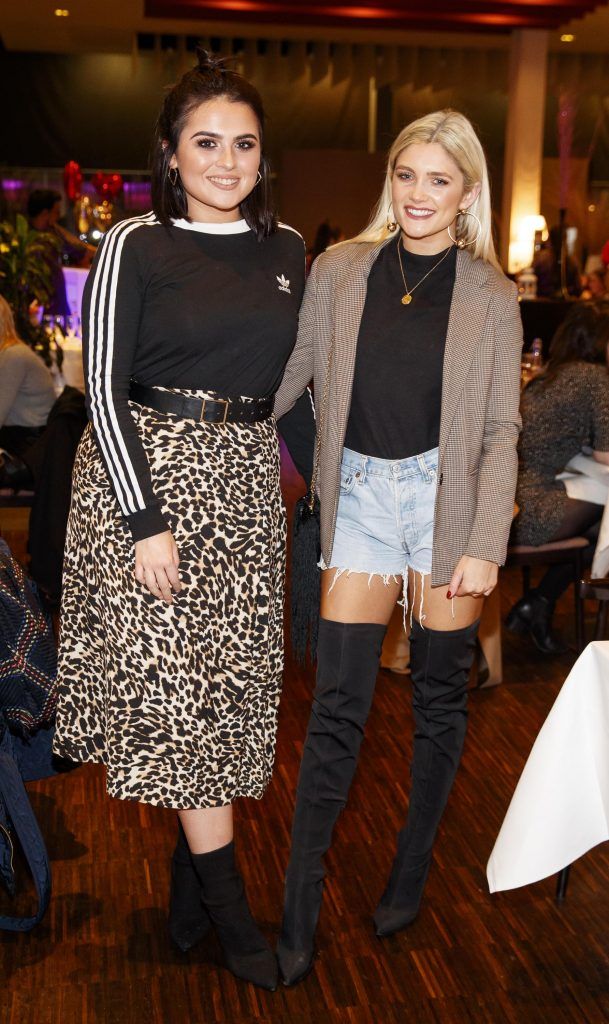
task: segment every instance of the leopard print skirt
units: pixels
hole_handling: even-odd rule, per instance
[[[272,774],[283,662],[283,599],[286,520],[279,487],[279,452],[274,418],[255,424],[210,425],[131,406],[150,465],[155,492],[170,523],[179,551],[182,589],[169,606],[153,596],[134,578],[134,549],[130,533],[121,516],[89,425],[77,452],[65,556],[58,671],[60,692],[55,744],[56,752],[73,760],[105,763],[107,791],[114,797],[178,809],[206,808],[230,804],[238,796],[261,798]]]

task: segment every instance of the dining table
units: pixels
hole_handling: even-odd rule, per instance
[[[486,868],[490,892],[509,890],[539,881],[564,869],[597,845],[609,840],[609,641],[596,641],[588,644],[569,673],[536,739],[518,782],[496,840]]]

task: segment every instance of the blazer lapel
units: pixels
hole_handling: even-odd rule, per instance
[[[491,290],[484,287],[487,281],[485,264],[480,260],[473,260],[468,252],[461,251],[457,255],[456,273],[450,310],[444,358],[440,434],[440,450],[445,445],[476,350],[483,336],[491,294]]]

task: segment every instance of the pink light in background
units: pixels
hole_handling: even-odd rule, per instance
[[[150,182],[124,182],[123,191],[124,200],[123,204],[126,211],[134,211],[138,212],[150,209]]]

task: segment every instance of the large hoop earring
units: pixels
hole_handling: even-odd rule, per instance
[[[254,187],[256,187],[262,180],[262,175],[260,171],[258,169],[256,181]]]
[[[177,167],[170,167],[168,170],[168,177],[171,184],[174,188],[177,184],[178,178],[178,171]]]
[[[387,223],[386,221],[387,230],[392,233],[397,229],[397,222],[393,218],[393,210],[391,204],[387,213]]]
[[[450,231],[450,225],[448,228],[448,235],[452,242],[461,250],[468,246],[476,244],[482,232],[482,225],[478,216],[468,210],[458,209],[458,216],[467,216],[471,217],[476,221],[477,227],[477,232],[474,238],[468,241],[466,241],[464,237],[458,239],[453,237]]]

